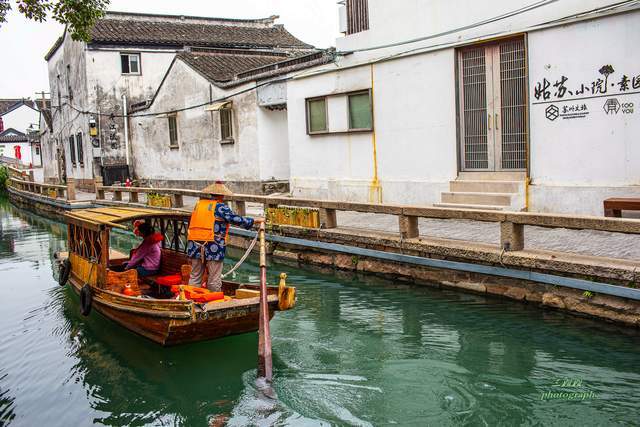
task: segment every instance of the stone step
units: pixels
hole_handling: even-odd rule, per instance
[[[479,205],[510,206],[511,202],[512,193],[488,193],[466,192],[443,192],[441,196],[441,202],[446,203],[470,204]]]
[[[492,210],[499,211],[505,210],[505,206],[481,205],[469,204],[447,203],[435,203],[434,206],[437,207],[449,208],[464,209]]]
[[[450,181],[450,192],[467,192],[490,193],[519,193],[522,183],[518,181],[503,181],[481,180],[463,180],[459,181]]]
[[[468,180],[475,181],[524,181],[526,177],[526,172],[459,172],[458,176],[457,181],[464,181]]]

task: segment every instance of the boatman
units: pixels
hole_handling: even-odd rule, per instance
[[[226,240],[231,224],[249,229],[256,223],[263,222],[262,218],[254,218],[243,217],[234,213],[224,202],[224,197],[233,194],[222,182],[218,181],[213,184],[201,190],[212,195],[214,199],[200,199],[195,206],[189,224],[188,235],[187,254],[191,261],[191,271],[189,285],[196,286],[201,286],[205,269],[205,265],[208,272],[208,277],[206,286],[208,290],[218,292],[222,290],[222,282],[221,277],[226,249]]]

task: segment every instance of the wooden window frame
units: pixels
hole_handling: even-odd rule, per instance
[[[72,167],[76,167],[77,161],[76,151],[75,144],[75,139],[74,135],[70,135],[68,138],[69,145],[70,151],[70,158],[72,166]]]
[[[179,136],[178,131],[177,114],[173,114],[171,115],[167,115],[167,119],[169,139],[169,149],[179,149]],[[172,133],[171,124],[173,120],[174,126],[174,130]]]
[[[345,3],[347,18],[347,30],[346,34],[349,35],[358,33],[369,30],[369,15],[368,0],[346,0]]]
[[[138,52],[121,52],[120,55],[121,74],[127,76],[136,76],[142,74],[141,65],[141,54]],[[138,72],[131,72],[131,63],[130,56],[137,56]],[[122,58],[126,56],[127,58],[127,66],[130,72],[125,72],[122,68]]]
[[[79,166],[82,168],[84,167],[84,151],[82,133],[78,132],[75,137],[76,147],[77,158]]]
[[[311,97],[305,99],[305,111],[306,119],[307,135],[311,136],[324,135],[335,135],[357,133],[362,133],[373,132],[375,127],[374,118],[374,109],[372,92],[371,88],[365,88],[351,91],[336,93],[320,96]],[[349,115],[349,96],[368,92],[370,97],[371,119],[371,128],[355,129],[350,129],[351,123]],[[331,131],[328,110],[329,99],[335,97],[343,97],[343,96],[347,98],[347,104],[346,108],[347,116],[347,130]],[[322,131],[310,132],[309,102],[319,99],[325,99],[326,130]]]
[[[325,134],[329,133],[329,128],[328,105],[328,96],[319,96],[305,99],[305,108],[306,122],[307,134],[310,135]],[[309,104],[314,101],[318,101],[323,99],[325,103],[325,129],[318,131],[311,131],[311,120]]]
[[[228,107],[226,108],[221,108],[219,111],[220,135],[220,144],[234,144],[233,119],[233,108]],[[224,130],[225,126],[223,122],[223,117],[228,115],[228,135],[224,135]]]
[[[346,94],[347,100],[348,127],[348,132],[356,132],[373,131],[374,126],[373,121],[373,101],[372,96],[371,89],[352,92]],[[371,126],[367,128],[356,128],[352,127],[351,114],[351,96],[367,94],[369,98],[369,104],[370,120]]]

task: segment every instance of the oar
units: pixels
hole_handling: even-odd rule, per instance
[[[258,377],[264,378],[269,384],[272,380],[272,354],[270,330],[269,319],[269,312],[266,281],[266,256],[265,233],[265,224],[263,220],[259,227],[260,257],[260,296],[259,319],[259,337],[258,360]]]

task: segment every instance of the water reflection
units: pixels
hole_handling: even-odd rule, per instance
[[[385,281],[346,273],[316,272],[274,264],[269,279],[276,284],[279,271],[288,271],[290,283],[298,287],[299,303],[295,310],[279,314],[272,323],[275,377],[274,388],[278,399],[269,399],[255,383],[257,335],[249,334],[220,340],[165,349],[135,335],[93,312],[87,319],[79,314],[78,299],[70,289],[58,287],[53,278],[52,253],[65,248],[66,228],[59,223],[0,203],[0,299],[3,311],[0,323],[5,336],[0,341],[0,424],[43,425],[56,421],[60,425],[226,425],[497,425],[574,424],[599,425],[636,423],[640,398],[639,335],[611,325],[502,300],[435,289],[401,286]],[[553,389],[557,378],[579,378],[598,398],[587,401],[543,401],[540,394]],[[239,271],[237,280],[257,280],[258,266],[252,261]],[[136,242],[127,235],[114,233],[113,244],[124,251]]]

